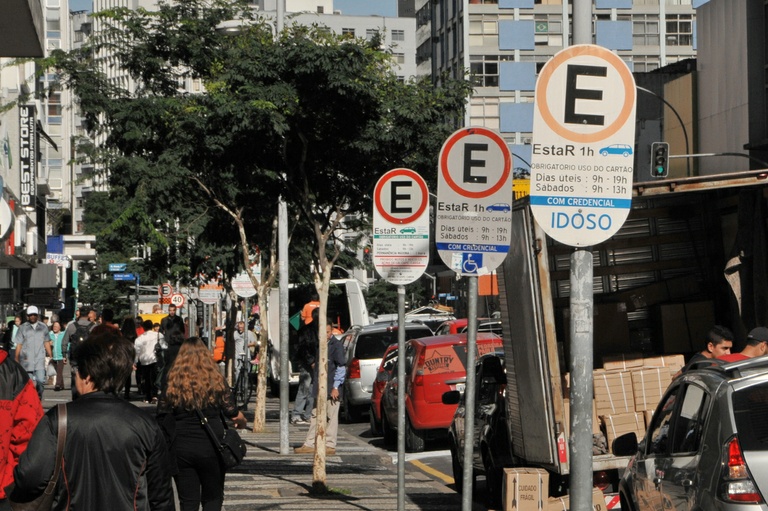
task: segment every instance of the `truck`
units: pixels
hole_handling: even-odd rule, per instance
[[[332,279],[329,293],[328,308],[328,319],[333,321],[335,326],[344,331],[352,326],[364,326],[369,324],[370,320],[364,294],[367,285],[357,279],[349,278],[347,279]],[[269,361],[268,382],[270,390],[273,396],[278,396],[280,391],[280,347],[279,288],[271,288],[269,295],[268,310],[269,332]],[[301,311],[304,304],[308,302],[315,288],[313,284],[299,285],[291,284],[289,290],[289,315],[293,316]],[[297,388],[299,381],[299,373],[294,358],[296,352],[298,336],[298,323],[289,327],[289,383],[292,395]]]
[[[768,323],[765,301],[768,287],[768,232],[766,228],[768,171],[762,170],[634,183],[631,211],[622,228],[611,239],[588,249],[593,252],[594,284],[593,336],[595,368],[601,367],[603,355],[643,357],[671,354],[689,355],[704,348],[706,332],[715,324],[728,325],[736,335],[734,351],[738,351],[750,328]],[[501,466],[539,467],[550,471],[550,487],[566,487],[569,471],[569,439],[567,435],[566,374],[568,370],[570,258],[573,249],[548,238],[536,221],[527,198],[517,201],[512,214],[512,237],[508,256],[497,270],[506,368],[506,422],[510,453],[499,453]],[[615,484],[629,458],[605,454],[592,456],[594,474]]]

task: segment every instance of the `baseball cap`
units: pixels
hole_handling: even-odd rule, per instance
[[[749,332],[748,336],[748,340],[753,340],[761,342],[768,342],[768,328],[764,327],[756,327]]]
[[[35,306],[29,306],[26,311],[27,316],[32,315],[39,315],[39,311],[37,307]]]

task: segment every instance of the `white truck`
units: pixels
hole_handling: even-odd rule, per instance
[[[344,331],[354,325],[363,326],[369,324],[369,316],[364,295],[364,284],[356,279],[332,279],[328,305],[328,317]],[[270,345],[270,349],[268,382],[271,393],[276,396],[280,393],[280,341],[279,300],[279,288],[272,288],[270,292],[268,306]],[[291,284],[289,291],[289,315],[292,316],[300,311],[304,304],[308,302],[312,293],[315,289],[313,285],[298,286]],[[289,325],[289,370],[290,376],[289,383],[293,392],[298,384],[299,378],[299,372],[294,370],[295,365],[293,359],[297,345],[297,329]]]
[[[594,367],[601,367],[602,355],[638,353],[641,357],[681,352],[686,356],[703,349],[705,333],[715,324],[726,325],[736,333],[736,349],[740,349],[749,329],[766,323],[768,311],[760,307],[768,293],[768,232],[766,228],[768,171],[753,171],[639,183],[634,184],[632,209],[624,226],[614,237],[592,249],[594,260]],[[507,381],[506,396],[509,452],[496,452],[493,466],[529,466],[547,468],[555,485],[560,481],[567,485],[569,442],[565,429],[568,418],[564,401],[563,376],[568,372],[570,256],[573,249],[549,239],[534,219],[526,198],[517,203],[513,213],[511,249],[498,274]],[[593,470],[615,482],[629,459],[606,454],[593,456]]]

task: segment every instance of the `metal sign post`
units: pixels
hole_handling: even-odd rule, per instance
[[[373,233],[373,257],[375,267],[384,280],[397,285],[398,303],[398,334],[397,399],[398,413],[397,460],[398,484],[397,511],[405,511],[405,436],[406,418],[405,395],[405,365],[404,361],[405,343],[405,285],[419,279],[429,263],[429,215],[428,211],[429,195],[426,183],[420,175],[409,169],[393,169],[384,174],[378,181],[374,190]]]
[[[535,94],[530,198],[531,210],[537,222],[548,235],[564,244],[576,247],[589,247],[607,240],[621,228],[631,209],[636,91],[633,76],[624,61],[607,49],[589,44],[579,44],[560,51],[544,66],[537,81]],[[593,331],[593,271],[591,250],[576,249],[571,256],[570,304],[571,312],[570,328],[572,340],[570,350],[571,400],[569,449],[571,506],[574,511],[592,510],[592,465]],[[590,18],[577,20],[577,9],[574,5],[574,26],[584,33],[591,24]],[[578,10],[581,15],[592,6],[582,2]]]
[[[509,250],[511,237],[512,179],[512,156],[503,138],[498,133],[485,128],[472,127],[457,130],[446,140],[440,152],[439,161],[436,225],[436,245],[441,258],[457,274],[469,277],[468,325],[466,370],[464,431],[462,511],[472,510],[472,466],[474,439],[474,421],[477,336],[477,312],[478,276],[490,274],[504,259]]]

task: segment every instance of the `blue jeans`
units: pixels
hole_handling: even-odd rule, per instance
[[[42,368],[43,369],[37,369],[33,371],[28,371],[31,380],[35,383],[38,394],[41,401],[45,385],[48,379],[46,369]]]
[[[310,419],[314,403],[314,398],[311,393],[312,387],[312,377],[311,373],[302,368],[300,369],[299,384],[294,404],[292,418],[296,419],[301,418],[308,421]]]

